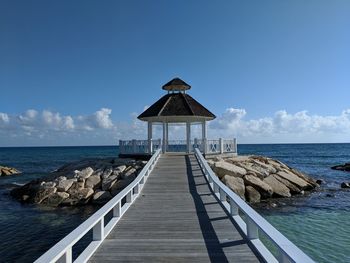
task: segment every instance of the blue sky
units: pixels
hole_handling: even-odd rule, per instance
[[[67,145],[114,144],[120,138],[138,138],[145,137],[144,125],[137,122],[135,116],[164,94],[160,86],[177,75],[192,85],[190,94],[217,115],[218,119],[209,125],[209,135],[214,138],[218,136],[230,137],[237,136],[240,142],[250,143],[279,142],[350,142],[349,98],[350,94],[350,2],[346,0],[281,1],[49,1],[0,1],[0,146],[39,145]]]

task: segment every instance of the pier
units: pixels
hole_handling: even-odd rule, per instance
[[[74,262],[273,262],[298,262],[303,263],[314,262],[310,258],[278,231],[236,194],[219,180],[207,163],[205,156],[215,154],[237,155],[236,139],[226,140],[222,139],[214,140],[207,140],[206,122],[215,119],[214,115],[185,92],[192,87],[176,77],[162,87],[169,92],[143,112],[138,118],[148,123],[148,140],[121,140],[119,144],[120,154],[124,157],[149,156],[149,160],[134,180],[100,209],[38,259],[36,263],[45,263],[52,262],[73,263],[74,245],[87,235],[93,236],[81,254],[74,256]],[[169,140],[168,123],[177,125],[181,123],[186,125],[186,140]],[[191,124],[200,124],[202,128],[202,138],[191,140]],[[163,139],[153,140],[153,124],[163,126]],[[267,247],[261,240],[262,236],[271,242]]]
[[[195,154],[162,154],[159,148],[133,182],[88,219],[38,259],[36,263],[58,262],[73,263],[72,249],[75,244],[87,234],[92,232],[92,240],[82,253],[73,262],[184,262],[188,261],[199,262],[298,262],[303,263],[314,262],[309,257],[291,242],[220,181],[213,172],[199,150],[195,149]],[[274,246],[271,251],[260,239],[262,233]],[[107,214],[113,214],[107,222]]]

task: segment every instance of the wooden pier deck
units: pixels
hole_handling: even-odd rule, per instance
[[[238,230],[235,224],[222,207],[210,189],[194,155],[176,154],[167,154],[161,156],[151,174],[140,195],[127,211],[88,262],[264,262]]]

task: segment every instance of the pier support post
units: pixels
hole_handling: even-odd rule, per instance
[[[102,217],[100,221],[93,227],[93,239],[94,241],[103,240],[104,236],[104,217]]]
[[[153,153],[153,146],[152,139],[153,135],[152,126],[153,126],[152,122],[148,122],[148,153],[151,154]]]
[[[167,123],[163,122],[163,133],[162,148],[162,152],[165,153],[166,151],[166,124]]]
[[[187,149],[187,153],[190,153],[191,151],[191,127],[190,122],[186,122],[186,133]]]
[[[207,130],[206,121],[203,121],[202,124],[202,147],[201,151],[202,150],[205,155],[207,150],[206,148],[208,147],[206,146]]]

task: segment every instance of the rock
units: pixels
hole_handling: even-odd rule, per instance
[[[126,169],[127,168],[126,165],[122,165],[118,166],[118,167],[113,170],[115,170],[120,171],[118,172],[123,173]]]
[[[66,192],[71,187],[73,183],[77,181],[76,179],[68,179],[64,180],[60,180],[57,185],[57,191],[60,192]]]
[[[111,175],[113,171],[112,167],[107,167],[104,171],[102,175],[101,176],[102,179],[106,179],[107,178]]]
[[[326,183],[324,182],[326,181],[322,179],[318,179],[317,181],[316,179],[316,183],[319,185]]]
[[[56,186],[56,183],[54,182],[42,182],[40,186],[42,188],[52,188]]]
[[[60,176],[56,178],[55,181],[58,182],[62,181],[67,180],[67,177],[63,176]]]
[[[290,192],[293,194],[297,194],[301,192],[301,189],[289,181],[281,177],[277,174],[272,175],[279,181],[285,185],[285,186],[289,188]]]
[[[109,201],[112,197],[111,193],[108,191],[96,191],[94,195],[93,194],[92,202],[98,204],[103,204]]]
[[[69,194],[65,192],[56,192],[47,197],[42,203],[47,205],[50,206],[56,206],[60,205],[63,201],[69,197]]]
[[[131,168],[126,170],[126,171],[122,176],[123,179],[130,177],[128,176],[133,176],[137,171],[136,169],[131,167]]]
[[[245,189],[246,196],[246,200],[250,203],[256,203],[260,202],[261,198],[261,196],[259,192],[253,187],[251,186],[247,186]]]
[[[114,196],[116,195],[121,191],[133,181],[136,177],[135,175],[131,175],[127,177],[127,178],[119,180],[120,181],[115,182],[113,186],[112,186],[110,190],[113,197]]]
[[[346,171],[350,171],[350,163],[346,163],[343,165],[337,165],[330,168],[334,170]]]
[[[350,188],[350,182],[342,182],[341,184],[341,188]]]
[[[284,179],[285,179],[294,184],[299,188],[303,190],[308,190],[313,188],[310,184],[296,175],[288,171],[284,170],[285,171],[279,171],[277,174]]]
[[[247,173],[245,169],[236,165],[224,161],[220,161],[216,163],[215,164],[214,169],[213,169],[216,174],[219,178],[221,178],[226,175],[229,175],[237,177],[243,177]]]
[[[100,176],[96,175],[94,175],[90,176],[90,177],[86,179],[85,183],[85,187],[87,188],[91,188],[95,189],[100,187],[101,185],[101,180]]]
[[[253,162],[257,165],[254,167],[258,166],[262,168],[260,169],[263,169],[267,175],[272,173],[276,173],[277,172],[276,168],[275,168],[271,165],[270,165],[267,163],[265,163],[259,159],[255,160],[257,159],[253,160]],[[265,161],[267,162],[267,160]]]
[[[94,194],[94,190],[90,188],[86,188],[72,189],[72,187],[69,191],[70,196],[62,202],[62,204],[67,205],[85,204],[89,201],[89,197],[90,197]]]
[[[88,167],[84,169],[77,173],[77,178],[81,178],[86,179],[92,175],[94,171],[91,167]]]
[[[34,197],[34,203],[38,203],[39,204],[50,195],[56,192],[58,190],[54,187],[48,188],[40,187],[38,191],[36,193]]]
[[[256,165],[255,164],[255,168],[253,164],[249,163],[236,163],[236,165],[241,167],[247,170],[247,173],[256,175],[258,177],[261,179],[262,179],[267,175],[268,175],[266,171],[262,170],[261,167],[258,167],[258,169],[256,169]]]
[[[246,185],[248,186],[249,185],[254,187],[260,193],[262,197],[266,198],[267,197],[271,197],[273,193],[273,191],[271,187],[260,179],[250,174],[248,174],[243,177],[245,184]]]
[[[289,188],[287,187],[282,183],[276,179],[273,175],[269,175],[268,177],[264,178],[263,182],[267,183],[272,189],[273,191],[273,195],[275,195],[279,197],[291,197],[291,194]]]
[[[2,166],[0,166],[0,176],[6,176],[19,174],[22,173],[14,168]]]
[[[102,180],[102,190],[104,190],[105,191],[110,189],[115,183],[118,180],[119,176],[120,175],[113,175],[109,176],[109,177]]]
[[[245,200],[245,187],[243,178],[226,175],[222,178],[222,182],[227,186],[234,192],[238,195],[244,200]]]

